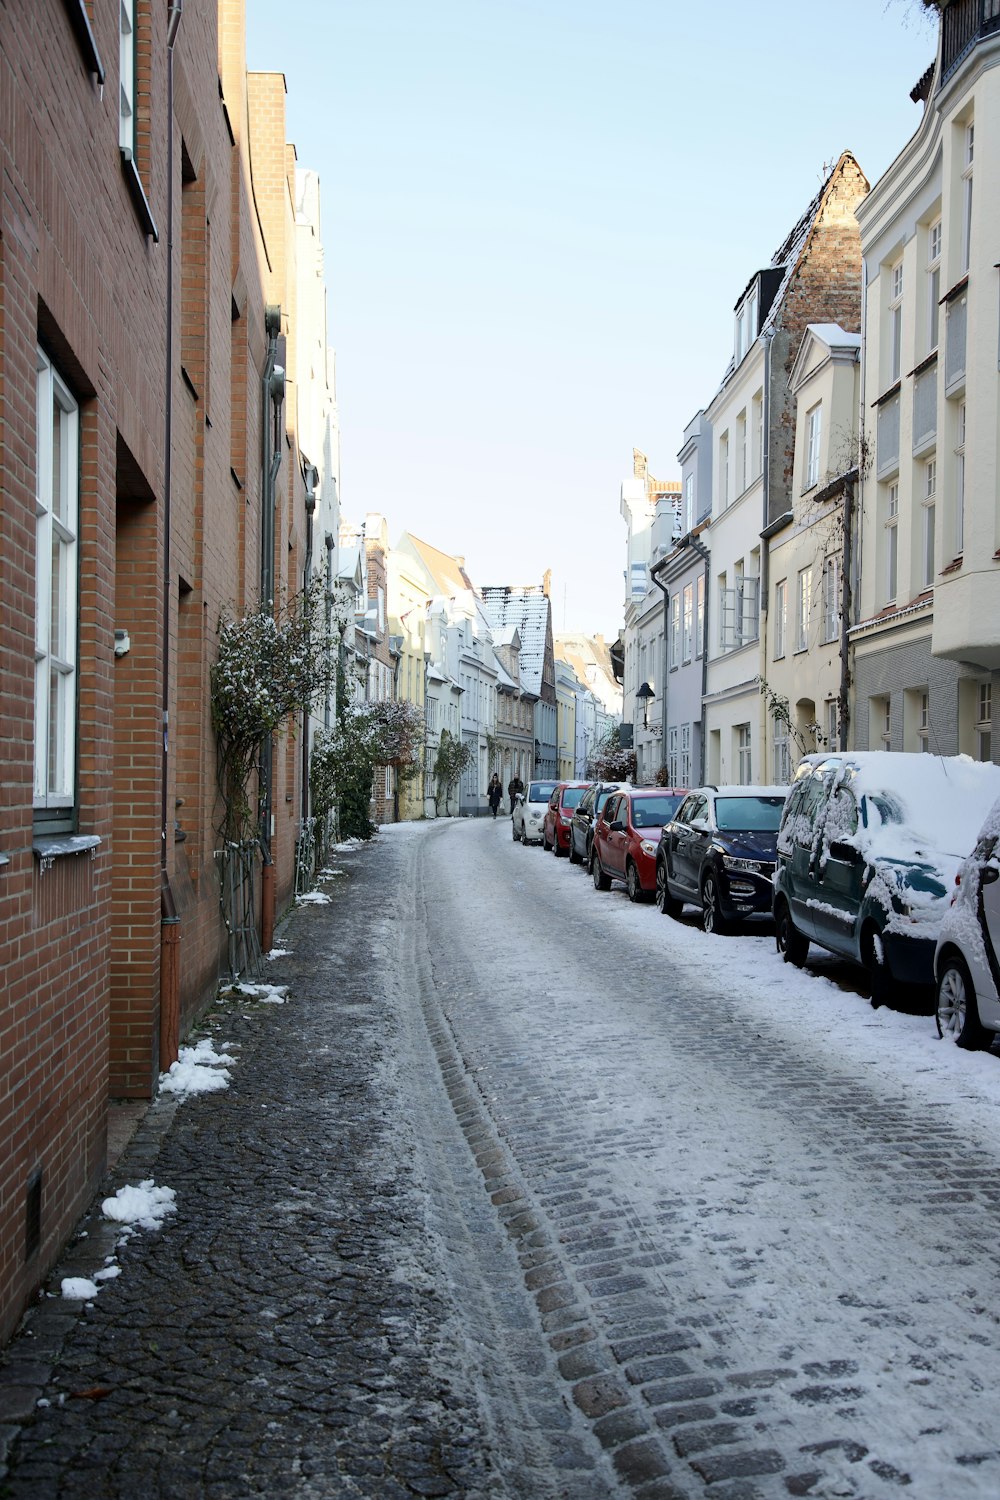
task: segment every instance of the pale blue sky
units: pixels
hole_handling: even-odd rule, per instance
[[[248,67],[286,73],[289,134],[302,164],[320,171],[332,342],[337,350],[345,515],[383,510],[393,540],[406,528],[445,550],[464,555],[477,584],[535,583],[552,567],[555,628],[616,634],[622,619],[625,528],[619,514],[619,485],[631,472],[632,446],[643,448],[657,477],[675,479],[683,426],[716,391],[731,350],[733,305],[753,271],[766,263],[818,189],[825,164],[850,148],[873,183],[920,122],[908,92],[934,55],[936,34],[915,0],[719,0],[698,6],[662,0],[461,0],[248,0]]]

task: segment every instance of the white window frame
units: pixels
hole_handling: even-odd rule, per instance
[[[705,576],[703,572],[699,572],[695,581],[695,656],[697,660],[703,658],[705,647]]]
[[[929,752],[929,691],[921,691],[918,696],[918,709],[917,738],[919,750],[923,752]]]
[[[968,121],[964,127],[963,146],[961,251],[962,253],[961,270],[963,274],[969,271],[971,259],[971,243],[973,196],[974,141],[975,119]]]
[[[668,750],[667,769],[668,781],[670,785],[680,785],[677,779],[678,771],[678,728],[674,726],[668,729]]]
[[[729,434],[728,430],[720,436],[719,453],[720,499],[720,510],[726,510],[729,505],[729,465],[730,451]]]
[[[935,574],[936,475],[936,458],[930,458],[924,463],[923,471],[922,524],[922,583],[925,588],[933,585]]]
[[[888,386],[892,385],[901,378],[902,352],[902,313],[903,283],[903,262],[901,258],[888,269],[889,285],[888,314]]]
[[[965,451],[966,441],[966,404],[963,400],[958,405],[956,416],[955,475],[955,548],[956,556],[962,555],[964,550],[964,520],[966,469]]]
[[[690,532],[693,528],[695,523],[694,484],[694,474],[689,474],[684,478],[684,532]]]
[[[992,685],[990,680],[978,683],[977,700],[977,719],[976,726],[977,760],[988,762],[992,759]]]
[[[797,578],[796,613],[796,652],[808,650],[812,600],[812,566],[809,567],[799,570]]]
[[[134,158],[136,141],[136,59],[135,0],[119,0],[119,84],[119,142],[121,150],[129,152]]]
[[[938,347],[940,332],[940,294],[942,235],[942,220],[940,216],[928,227],[927,284],[928,300],[927,353],[931,352]]]
[[[787,579],[783,579],[775,584],[774,623],[773,655],[776,660],[784,657],[786,653],[787,623]]]
[[[885,575],[886,603],[892,603],[896,601],[898,586],[898,530],[899,508],[899,481],[894,481],[887,486],[885,531],[886,535],[886,571]]]
[[[675,592],[671,597],[670,604],[670,623],[669,650],[670,668],[679,667],[681,660],[680,652],[681,638],[681,595]]]
[[[751,728],[750,723],[735,726],[737,738],[737,755],[738,781],[740,785],[752,785],[752,751]]]
[[[820,451],[822,435],[822,403],[818,403],[806,413],[807,433],[807,449],[805,475],[803,490],[807,490],[816,486],[819,482],[820,464]]]
[[[70,816],[75,805],[78,642],[79,432],[79,406],[47,355],[39,348],[36,367],[36,596],[35,619],[34,779],[34,807],[37,813],[57,818]],[[59,454],[55,454],[55,432],[59,434]]]
[[[823,600],[823,643],[829,643],[838,639],[840,632],[840,589],[841,572],[839,556],[831,555],[824,560],[822,578]]]
[[[691,662],[693,655],[693,649],[694,589],[693,581],[684,586],[682,596],[681,630],[682,664]]]
[[[671,786],[690,787],[691,783],[691,723],[685,723],[680,728],[679,780],[671,780]]]

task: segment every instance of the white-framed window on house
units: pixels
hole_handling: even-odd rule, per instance
[[[37,816],[48,822],[71,819],[75,796],[76,724],[78,627],[77,622],[79,478],[79,407],[46,354],[39,349],[37,360],[36,409],[36,583],[34,737],[34,806]]]
[[[964,274],[969,270],[971,258],[971,242],[973,199],[973,177],[975,134],[974,120],[969,120],[963,127],[962,154],[962,195],[961,270]]]
[[[831,750],[839,749],[839,704],[837,699],[827,699],[825,706],[826,723],[825,727],[826,737],[826,749]]]
[[[763,422],[763,392],[759,391],[752,399],[751,407],[752,419],[752,477],[755,479],[761,475],[763,470],[763,455],[764,445]]]
[[[678,728],[675,726],[668,729],[668,748],[667,767],[668,783],[673,786],[682,784],[678,781]]]
[[[788,722],[786,718],[774,716],[773,721],[772,754],[773,780],[776,785],[791,781],[791,760]]]
[[[742,785],[752,785],[752,763],[751,732],[750,723],[736,725],[738,781]]]
[[[740,495],[750,482],[749,447],[749,432],[746,408],[737,416],[736,475],[736,494]]]
[[[888,316],[888,376],[887,385],[891,385],[900,379],[902,356],[902,310],[903,288],[903,263],[901,259],[888,269],[889,285]]]
[[[891,698],[887,695],[874,695],[869,700],[869,744],[873,750],[891,750]]]
[[[818,484],[820,471],[820,451],[822,431],[822,404],[818,403],[806,413],[807,433],[807,452],[803,490],[810,489]]]
[[[928,752],[930,748],[929,741],[929,692],[921,691],[917,696],[917,724],[916,728],[918,748],[920,752]]]
[[[729,434],[728,430],[720,436],[719,452],[719,510],[724,510],[728,507],[730,498],[730,449]]]
[[[669,663],[671,668],[679,666],[681,661],[680,648],[680,623],[681,597],[677,592],[671,596],[670,603]]]
[[[699,573],[695,582],[695,654],[697,659],[703,658],[705,645],[705,573]]]
[[[732,613],[729,601],[729,590],[727,586],[727,575],[724,573],[718,576],[717,583],[718,609],[718,641],[720,649],[727,649],[731,645]]]
[[[938,347],[940,324],[941,270],[942,234],[942,221],[939,216],[928,228],[927,272],[927,353]]]
[[[840,560],[838,556],[833,555],[824,559],[822,580],[823,596],[823,642],[827,643],[837,640],[840,633],[840,613],[841,577]]]
[[[992,698],[991,681],[987,680],[977,685],[977,710],[976,733],[977,759],[986,762],[991,761]]]
[[[795,651],[803,651],[808,649],[812,596],[812,568],[808,567],[799,571],[797,579],[796,622],[796,630]]]
[[[935,572],[935,528],[936,506],[936,458],[926,460],[923,467],[921,543],[921,576],[923,588],[933,586]]]
[[[692,783],[691,778],[691,724],[685,724],[680,727],[679,781],[672,781],[672,785],[684,787],[690,787]]]
[[[890,603],[896,601],[898,582],[898,530],[899,508],[899,482],[892,482],[886,489],[885,536],[885,602]]]
[[[688,474],[684,479],[684,532],[690,532],[695,525],[694,478],[694,474]]]
[[[682,662],[687,663],[692,660],[693,652],[694,608],[694,582],[684,585],[682,600]]]
[[[787,580],[781,580],[775,584],[774,615],[773,654],[775,659],[784,658],[786,651],[787,608]]]
[[[966,404],[963,400],[958,406],[956,416],[955,471],[955,555],[962,555],[964,548],[964,517],[966,466],[965,457],[966,435]]]
[[[119,0],[120,53],[119,143],[121,149],[135,154],[136,135],[135,108],[136,41],[135,34],[135,0]]]

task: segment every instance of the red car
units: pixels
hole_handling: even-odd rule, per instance
[[[552,850],[557,857],[570,852],[570,829],[574,811],[586,792],[593,783],[588,781],[564,781],[557,784],[550,798],[543,822],[542,835],[543,848]]]
[[[630,901],[637,902],[656,893],[656,854],[662,827],[671,821],[688,791],[680,789],[656,787],[624,790],[609,797],[596,821],[591,858],[591,871],[595,887],[598,891],[607,891],[615,880],[625,882]]]

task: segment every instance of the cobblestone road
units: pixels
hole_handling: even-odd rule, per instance
[[[178,1191],[177,1217],[117,1252],[124,1271],[79,1318],[64,1301],[42,1302],[0,1373],[9,1500],[76,1497],[409,1496],[767,1500],[790,1495],[939,1499],[1000,1494],[995,1414],[1000,1365],[996,1320],[998,1161],[989,1141],[971,1150],[950,1108],[927,1114],[906,1092],[832,1064],[820,1045],[783,1035],[779,1010],[720,989],[703,935],[591,888],[577,870],[510,842],[510,824],[488,820],[395,829],[364,850],[339,856],[331,903],[293,915],[273,977],[293,987],[287,1007],[221,1006],[211,1033],[239,1051],[228,1092],[153,1109],[109,1186],[150,1176]],[[90,1274],[106,1252],[96,1219],[58,1274]]]

